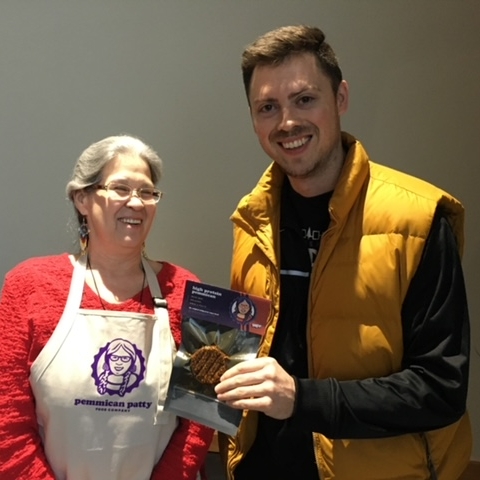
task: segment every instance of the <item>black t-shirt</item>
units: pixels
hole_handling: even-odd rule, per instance
[[[330,221],[328,207],[332,192],[309,198],[303,197],[294,191],[287,178],[282,191],[280,228],[281,274],[280,297],[280,316],[270,353],[289,374],[302,378],[308,376],[306,345],[306,328],[308,297],[311,270],[320,246],[320,241],[323,234],[328,227]]]
[[[306,198],[296,193],[286,178],[282,191],[280,229],[281,270],[280,301],[280,313],[270,353],[288,373],[300,378],[308,378],[306,330],[308,295],[311,269],[319,248],[322,235],[328,227],[330,219],[328,211],[328,207],[332,192],[313,197]],[[313,452],[312,436],[310,432],[289,429],[286,421],[280,421],[259,413],[257,436],[254,444],[235,472],[235,480],[250,480],[272,478],[278,480],[300,478],[307,480],[319,478]]]

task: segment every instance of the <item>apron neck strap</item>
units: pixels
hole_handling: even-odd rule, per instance
[[[85,281],[86,265],[86,255],[81,255],[75,264],[72,280],[71,294],[73,291],[73,295],[69,295],[68,303],[73,304],[78,308],[80,306],[83,290],[83,286]],[[155,272],[146,259],[142,257],[142,264],[145,271],[148,284],[152,296],[155,312],[158,309],[167,309],[167,301],[163,297]]]
[[[159,284],[156,275],[154,271],[147,260],[142,257],[142,264],[144,269],[146,273],[147,281],[149,286],[153,301],[154,309],[156,310],[161,308],[166,309],[167,307],[167,301],[163,298]]]

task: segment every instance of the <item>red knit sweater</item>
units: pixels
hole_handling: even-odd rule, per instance
[[[34,400],[28,380],[31,366],[53,332],[63,312],[69,290],[73,267],[66,253],[61,255],[33,258],[20,264],[7,274],[0,299],[0,476],[1,480],[51,480],[55,478],[45,456],[38,430]],[[181,418],[166,450],[151,474],[151,480],[194,480],[205,459],[213,434],[212,429]],[[181,338],[181,306],[186,279],[198,280],[193,274],[182,268],[165,262],[161,271],[157,276],[163,296],[167,299],[172,333],[178,348]],[[82,308],[98,310],[101,306],[98,296],[85,284]],[[138,311],[140,294],[121,304],[106,304],[110,310]],[[151,296],[146,294],[140,312],[153,313]]]

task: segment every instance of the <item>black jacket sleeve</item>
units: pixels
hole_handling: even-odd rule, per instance
[[[339,381],[333,378],[323,380],[297,379],[297,399],[294,413],[288,422],[290,428],[320,432],[331,438],[378,438],[441,428],[458,420],[465,411],[468,382],[470,338],[468,310],[461,262],[453,233],[448,222],[441,213],[437,212],[417,271],[409,287],[402,309],[404,353],[402,370],[385,377],[346,381]]]

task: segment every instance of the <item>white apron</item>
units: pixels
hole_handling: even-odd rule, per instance
[[[86,271],[85,256],[81,256],[75,265],[68,298],[64,312],[53,334],[31,367],[30,382],[35,397],[37,418],[47,458],[58,480],[149,480],[154,466],[160,458],[177,424],[176,415],[163,411],[175,350],[171,334],[166,303],[162,298],[157,278],[147,261],[142,260],[155,308],[155,315],[125,312],[80,309]]]

